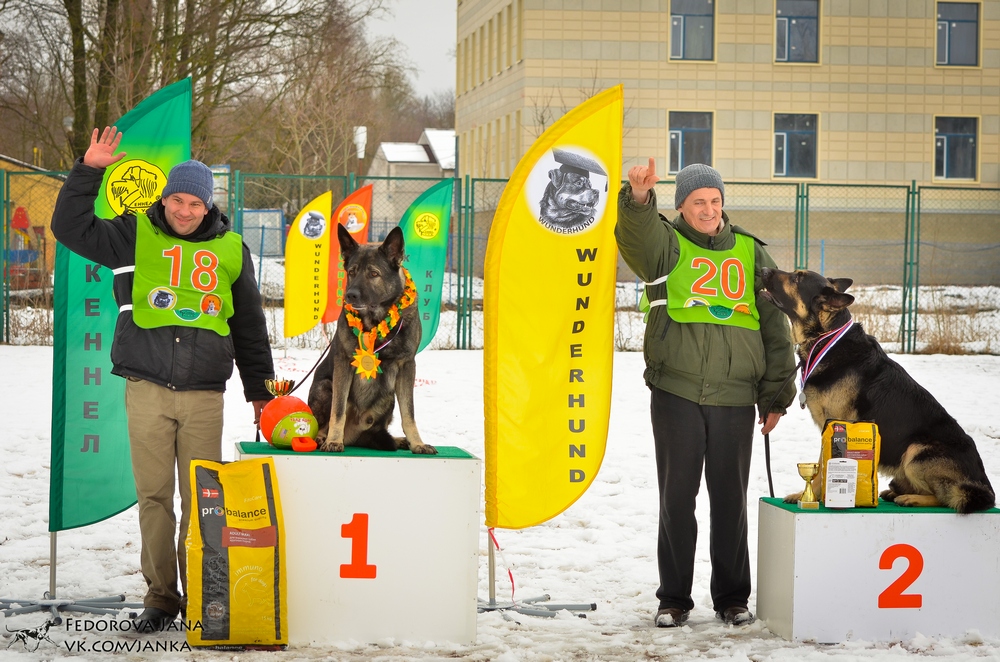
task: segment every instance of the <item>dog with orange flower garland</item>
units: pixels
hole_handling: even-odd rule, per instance
[[[338,237],[347,277],[343,306],[329,354],[317,368],[307,401],[317,419],[319,451],[342,452],[345,446],[359,446],[388,451],[408,448],[414,454],[437,454],[436,448],[422,442],[414,420],[413,392],[415,377],[415,355],[422,339],[415,285],[402,264],[404,256],[403,234],[399,226],[391,230],[381,245],[357,243],[343,225],[337,224]],[[388,430],[398,399],[404,438],[394,437]]]

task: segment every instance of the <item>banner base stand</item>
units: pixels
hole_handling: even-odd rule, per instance
[[[597,603],[569,603],[563,604],[549,603],[550,596],[546,594],[538,597],[523,600],[518,603],[506,603],[488,602],[479,598],[477,609],[478,613],[494,611],[500,611],[504,617],[511,620],[507,612],[513,612],[526,615],[545,617],[554,617],[558,611],[565,610],[576,612],[596,611]],[[586,618],[586,613],[578,613],[579,618]]]
[[[116,615],[123,609],[143,609],[143,603],[125,603],[125,595],[120,595],[78,599],[60,599],[52,598],[50,593],[46,592],[41,600],[0,598],[0,610],[5,617],[36,612],[48,612],[52,617],[53,625],[62,625],[61,612],[66,611],[102,615]],[[129,615],[132,619],[138,616],[137,612]]]
[[[61,625],[63,621],[60,612],[67,611],[103,615],[116,615],[123,609],[141,609],[145,606],[140,603],[124,603],[125,596],[121,594],[101,597],[77,599],[55,599],[57,543],[57,532],[53,531],[50,536],[49,590],[43,593],[43,600],[0,598],[0,611],[5,617],[36,612],[48,612],[52,618],[52,624]],[[138,612],[128,614],[133,619],[138,616]]]
[[[489,600],[478,599],[477,613],[481,613],[495,611],[499,611],[506,620],[514,620],[508,613],[513,612],[525,615],[545,617],[554,617],[558,611],[565,610],[573,612],[581,612],[596,611],[597,607],[596,603],[549,603],[550,598],[548,594],[523,600],[518,602],[498,603],[495,598],[495,556],[494,545],[490,543],[488,556],[489,588]],[[586,613],[578,613],[579,618],[586,618]]]

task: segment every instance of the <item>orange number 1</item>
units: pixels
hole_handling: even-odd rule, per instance
[[[368,523],[369,517],[367,513],[355,513],[350,523],[341,525],[341,537],[352,539],[351,550],[351,564],[340,564],[340,578],[372,579],[376,577],[377,566],[367,564],[368,540]]]
[[[170,284],[173,288],[179,286],[181,265],[182,249],[181,245],[176,245],[171,248],[163,251],[163,256],[171,259],[170,276]]]

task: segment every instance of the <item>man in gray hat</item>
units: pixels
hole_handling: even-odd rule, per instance
[[[763,435],[771,431],[794,397],[795,385],[784,381],[795,369],[786,316],[757,294],[761,288],[760,268],[776,266],[760,240],[732,223],[723,210],[725,187],[719,172],[705,164],[688,165],[677,174],[674,205],[679,214],[672,222],[657,212],[655,160],[650,157],[648,166],[633,166],[619,195],[619,214],[615,235],[621,254],[631,269],[645,281],[650,308],[644,343],[645,380],[651,391],[651,412],[660,498],[657,556],[660,582],[656,595],[660,602],[654,621],[658,627],[676,627],[687,621],[694,604],[691,596],[697,532],[695,502],[704,470],[710,505],[711,594],[716,617],[730,625],[747,625],[755,620],[747,605],[751,589],[746,503],[756,404]]]
[[[73,252],[114,271],[114,294],[120,310],[111,349],[112,373],[127,379],[125,393],[131,456],[138,500],[141,541],[141,567],[147,586],[143,610],[134,626],[141,631],[161,630],[184,608],[186,580],[185,538],[191,512],[190,461],[195,458],[222,461],[223,392],[237,362],[247,401],[252,403],[256,422],[265,403],[272,398],[264,383],[275,376],[268,334],[249,250],[213,201],[213,174],[205,164],[191,159],[171,169],[160,198],[143,210],[128,209],[112,220],[97,218],[93,209],[106,168],[125,158],[125,152],[116,152],[122,136],[112,126],[99,135],[95,128],[87,153],[75,163],[58,196],[50,226],[57,239]],[[179,535],[174,509],[175,471],[182,503]]]

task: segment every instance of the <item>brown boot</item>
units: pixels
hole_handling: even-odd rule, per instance
[[[658,610],[654,619],[655,626],[664,628],[677,627],[684,624],[688,619],[690,612],[691,611],[675,607],[671,607]]]
[[[737,626],[745,626],[755,622],[755,616],[745,607],[736,606],[729,607],[720,612],[716,612],[716,617],[728,625]]]

